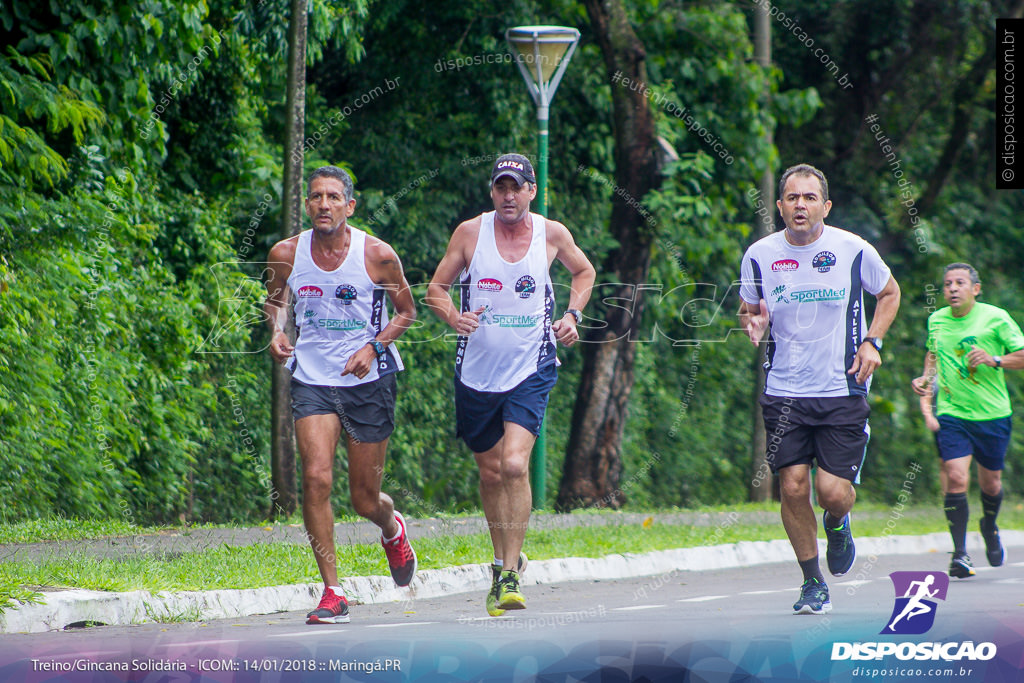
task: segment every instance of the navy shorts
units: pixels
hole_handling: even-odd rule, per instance
[[[858,484],[865,456],[868,434],[867,421],[870,409],[864,396],[853,396],[810,398],[796,398],[761,395],[760,402],[765,423],[767,448],[766,459],[773,473],[785,467],[800,464],[814,465],[815,460],[824,471]]]
[[[510,422],[520,425],[535,435],[539,434],[546,408],[549,394],[557,379],[557,367],[552,363],[541,368],[514,388],[505,392],[484,392],[468,388],[456,378],[455,387],[456,432],[474,453],[482,453],[494,447],[504,435],[504,422]]]
[[[373,381],[358,385],[341,387],[310,385],[291,379],[291,398],[293,417],[296,421],[312,415],[337,414],[343,428],[355,442],[376,443],[386,440],[394,430],[394,416],[397,384],[396,373],[390,373]]]
[[[936,434],[940,456],[946,461],[972,455],[979,464],[989,470],[1003,470],[1005,463],[1005,456],[1011,437],[1011,417],[977,421],[964,419],[946,415],[938,415],[940,429]]]

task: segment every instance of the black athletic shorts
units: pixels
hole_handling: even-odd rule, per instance
[[[773,473],[784,467],[801,464],[817,465],[831,474],[858,484],[869,433],[867,422],[870,409],[864,396],[853,396],[814,398],[797,398],[762,395],[760,399],[766,432],[766,459]]]
[[[291,383],[292,410],[295,421],[312,415],[335,414],[339,417],[343,428],[356,442],[375,443],[388,439],[394,429],[394,416],[397,384],[396,373],[389,373],[373,381],[361,385],[343,387],[308,385],[292,378]]]

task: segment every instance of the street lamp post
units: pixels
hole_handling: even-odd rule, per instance
[[[505,34],[505,38],[516,57],[516,62],[536,106],[539,131],[538,156],[536,165],[538,190],[537,213],[547,217],[548,125],[550,103],[579,41],[580,33],[576,28],[553,26],[522,26],[508,29]],[[534,446],[530,469],[530,476],[534,508],[543,508],[546,492],[546,417]]]

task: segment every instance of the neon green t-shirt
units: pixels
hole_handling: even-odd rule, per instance
[[[982,365],[969,369],[966,356],[974,345],[993,355],[1004,355],[1024,348],[1024,337],[1019,326],[1003,309],[977,301],[968,314],[960,318],[955,318],[950,307],[940,309],[929,315],[927,349],[937,356],[939,392],[936,415],[948,415],[973,421],[990,420],[1010,416],[1012,412],[1003,369]]]

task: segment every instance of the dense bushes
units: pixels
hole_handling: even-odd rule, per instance
[[[210,260],[197,263],[187,280],[178,282],[151,245],[162,224],[178,219],[172,206],[146,201],[152,189],[138,186],[131,174],[109,176],[101,193],[75,193],[65,200],[41,202],[37,212],[25,212],[10,224],[18,241],[5,257],[0,305],[0,347],[5,348],[0,400],[0,457],[5,475],[0,483],[5,518],[16,519],[54,514],[73,516],[120,516],[135,522],[176,519],[179,515],[251,517],[266,506],[252,495],[231,491],[253,467],[243,461],[212,478],[200,476],[202,496],[195,497],[196,474],[217,472],[207,463],[232,459],[231,414],[218,399],[224,374],[233,364],[240,384],[250,390],[258,384],[249,357],[196,354],[217,321],[219,295],[211,264],[227,255],[226,239],[207,235]],[[250,330],[227,329],[220,341],[226,348],[245,348]],[[219,212],[205,209],[188,219],[195,225],[215,225],[224,220]],[[253,419],[258,432],[266,420]]]

